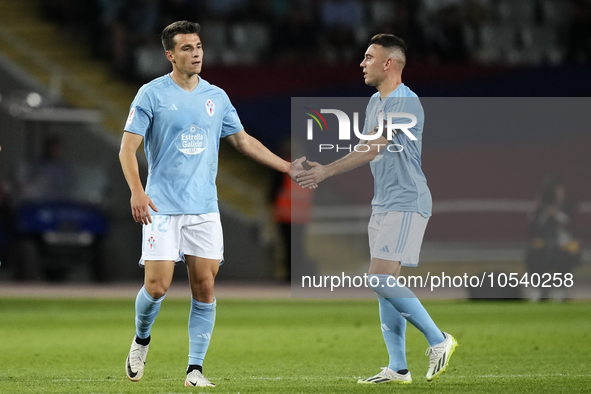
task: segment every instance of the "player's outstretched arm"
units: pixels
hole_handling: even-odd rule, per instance
[[[139,169],[136,152],[142,141],[143,137],[134,133],[124,132],[119,153],[119,157],[124,175],[132,194],[130,202],[133,217],[136,222],[144,224],[148,224],[152,222],[149,208],[151,207],[154,211],[158,211],[150,198],[146,194],[142,185],[139,174]]]
[[[282,159],[273,153],[255,138],[251,136],[244,130],[226,137],[230,144],[241,153],[250,158],[264,165],[281,172],[285,173],[289,173],[291,169],[291,163]]]
[[[307,188],[316,188],[319,183],[330,177],[353,169],[361,165],[372,161],[387,144],[387,140],[383,137],[379,137],[378,139],[370,141],[367,145],[370,147],[366,150],[354,151],[344,157],[333,162],[327,165],[322,165],[316,162],[307,161],[307,163],[312,169],[300,173],[296,176],[296,180],[300,186]],[[367,141],[361,141],[362,144]]]
[[[252,159],[264,165],[284,173],[288,173],[295,182],[295,176],[304,169],[301,164],[306,160],[305,157],[298,159],[292,163],[282,159],[273,153],[255,138],[251,136],[244,130],[231,135],[226,138],[239,152]]]

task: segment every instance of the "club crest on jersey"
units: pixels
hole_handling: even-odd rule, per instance
[[[382,124],[385,119],[386,119],[385,116],[383,109],[380,109],[378,112],[377,116],[378,122],[381,121],[382,121]]]
[[[147,241],[148,246],[147,244],[148,250],[149,252],[153,252],[155,251],[155,247],[156,241],[154,237],[152,235]]]
[[[208,99],[205,104],[206,111],[209,116],[212,118],[215,112],[215,104],[209,99]]]

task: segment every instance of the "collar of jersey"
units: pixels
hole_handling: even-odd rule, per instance
[[[381,101],[386,98],[393,97],[397,97],[393,95],[396,92],[404,86],[404,83],[401,83],[394,91],[390,93],[387,97],[383,98],[379,95],[379,92],[377,92],[378,96],[377,96],[380,100]]]
[[[170,81],[175,87],[184,92],[188,94],[193,94],[199,90],[200,90],[202,85],[204,81],[198,74],[198,77],[199,81],[197,86],[191,91],[188,91],[179,86],[172,78],[171,75],[171,73],[168,73],[167,76]]]

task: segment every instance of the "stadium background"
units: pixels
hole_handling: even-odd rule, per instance
[[[179,18],[201,21],[206,52],[203,77],[227,90],[247,130],[280,155],[282,141],[289,137],[290,96],[367,97],[374,89],[361,84],[359,62],[369,36],[377,32],[393,32],[406,38],[410,49],[403,81],[422,97],[576,97],[583,101],[591,90],[591,65],[589,1],[367,1],[162,1],[148,0],[78,2],[65,0],[23,2],[6,0],[1,3],[0,24],[2,76],[0,80],[1,164],[3,220],[0,242],[2,280],[39,278],[52,279],[127,281],[142,278],[134,262],[139,254],[139,231],[128,215],[128,193],[116,157],[122,126],[131,101],[139,85],[169,70],[157,36],[163,26]],[[514,133],[456,129],[442,126],[427,128],[422,162],[435,200],[435,213],[427,232],[424,258],[433,259],[444,250],[448,260],[460,255],[469,260],[489,259],[492,252],[513,263],[522,260],[527,238],[527,225],[540,184],[550,174],[563,176],[569,199],[578,204],[574,229],[583,242],[591,240],[590,187],[586,179],[588,130],[559,129],[555,130],[521,129]],[[218,181],[227,239],[226,264],[220,279],[274,280],[286,275],[281,264],[281,247],[272,213],[274,173],[246,161],[222,143],[222,161]],[[90,233],[99,234],[100,269],[92,274],[89,254],[69,253],[61,247],[28,253],[36,247],[24,233],[35,236],[48,229],[33,230],[20,209],[27,169],[33,168],[42,156],[43,144],[49,134],[63,139],[65,159],[74,166],[75,193],[70,197],[99,209],[107,229],[90,228]],[[58,232],[85,232],[79,223],[64,222]],[[53,269],[37,255],[56,251]],[[62,243],[80,242],[67,237]]]

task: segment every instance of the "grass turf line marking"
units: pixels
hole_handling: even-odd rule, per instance
[[[528,378],[549,377],[591,377],[591,374],[578,374],[574,375],[570,374],[517,374],[513,375],[480,375],[476,377],[483,378]],[[457,376],[460,378],[470,378],[467,376]]]
[[[52,379],[51,382],[109,382],[126,381],[126,379],[115,379],[117,378],[109,379],[69,379],[66,378],[62,379]]]
[[[487,375],[465,376],[459,376],[447,375],[447,380],[456,378],[459,379],[487,378],[529,378],[552,377],[571,377],[575,378],[584,377],[591,377],[591,374],[578,374],[574,375],[570,374],[514,374],[512,375]],[[361,376],[343,377],[274,377],[252,376],[250,377],[235,377],[231,378],[223,377],[209,377],[213,380],[223,380],[227,379],[232,380],[315,380],[352,380],[361,378]],[[127,381],[126,379],[53,379],[52,382],[106,382]],[[169,380],[173,381],[179,379],[173,378],[169,378],[167,379],[158,379],[161,380]]]

